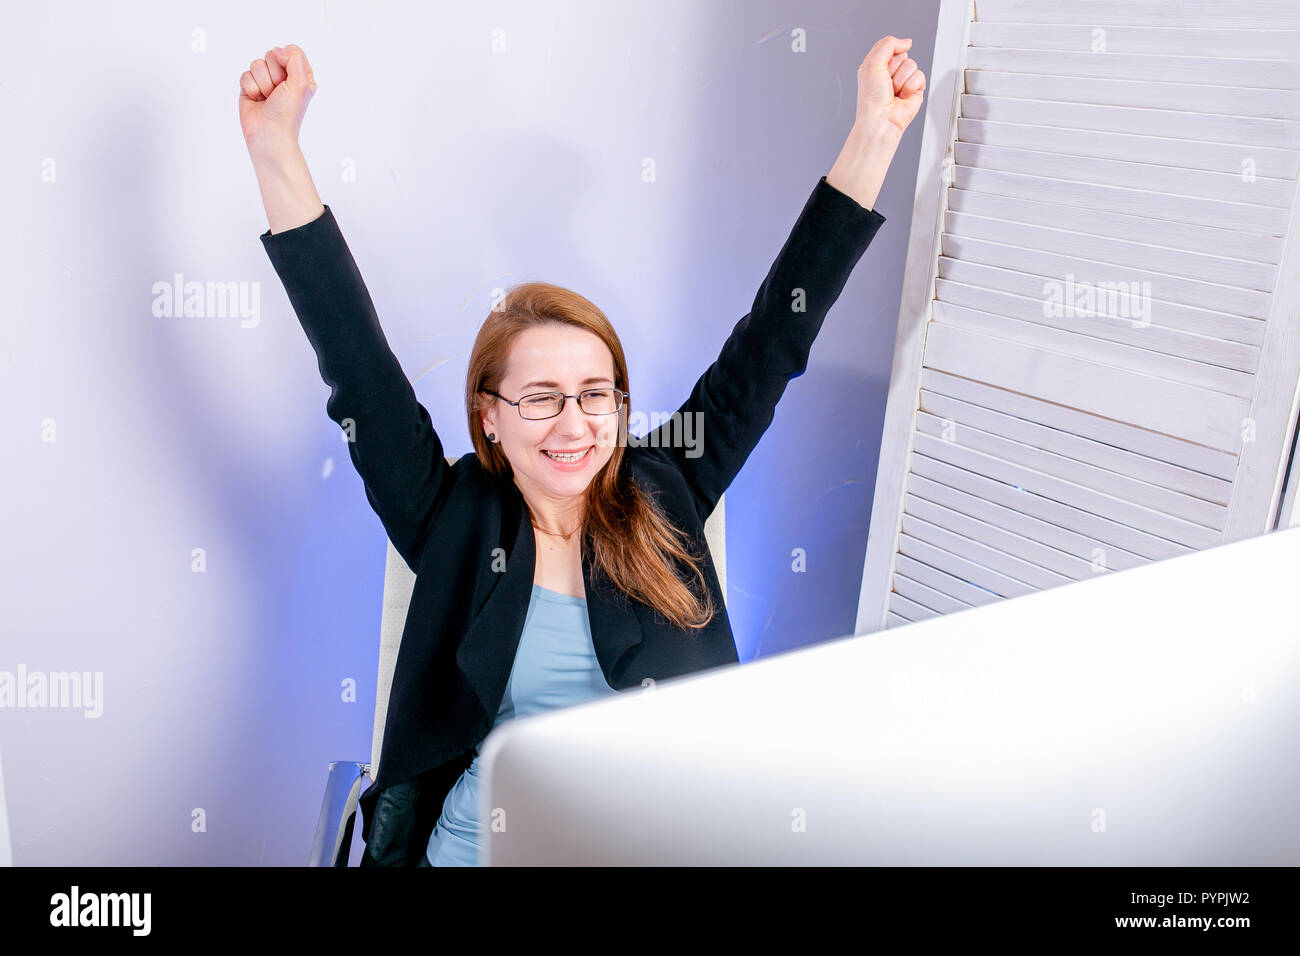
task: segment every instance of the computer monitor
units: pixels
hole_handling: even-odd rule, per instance
[[[849,637],[504,724],[483,742],[481,804],[487,865],[1297,865],[1300,853],[1300,528],[1281,531],[872,634]]]

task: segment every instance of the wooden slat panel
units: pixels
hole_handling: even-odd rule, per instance
[[[977,311],[977,315],[969,321],[952,315],[952,310],[936,307],[935,316],[958,325],[963,325],[1001,335],[983,322],[982,315],[987,313],[1021,321],[1036,323],[1074,334],[1084,335],[1189,361],[1218,366],[1251,376],[1258,364],[1259,350],[1255,347],[1167,328],[1150,321],[1149,316],[1141,320],[1104,314],[1068,316],[1047,315],[1044,295],[1033,297],[973,286],[940,278],[936,282],[936,298],[947,305]],[[1229,382],[1221,390],[1244,395],[1250,392],[1249,383]],[[1176,379],[1213,387],[1214,375],[1206,378],[1170,375]],[[1131,308],[1126,305],[1119,310],[1144,311],[1150,306],[1149,300]],[[1103,294],[1099,299],[1100,310],[1111,307]]]
[[[1078,208],[1049,201],[1030,201],[1020,197],[977,192],[952,187],[947,190],[947,207],[949,211],[1055,228],[1067,227],[1074,232],[1184,250],[1232,257],[1238,259],[1275,265],[1280,261],[1283,243],[1281,237],[1107,211],[1089,210],[1082,216]]]
[[[924,366],[1130,423],[1213,448],[1236,453],[1240,448],[1242,423],[1249,413],[1249,402],[1241,398],[1112,367],[931,321],[927,327]]]
[[[968,424],[954,423],[948,427],[943,419],[925,411],[917,411],[917,435],[927,435],[947,444],[961,446],[1010,464],[1017,465],[1171,516],[1208,528],[1221,535],[1226,515],[1226,505],[1208,501],[1139,480],[1132,477],[1001,436]]]
[[[1282,320],[1300,299],[1293,238],[1300,221],[1300,0],[1071,0],[943,0],[935,76],[957,77],[957,87],[942,85],[941,113],[925,124],[923,168],[943,170],[938,191],[917,189],[906,295],[900,313],[887,433],[895,438],[881,460],[870,540],[894,547],[869,547],[859,622],[915,620],[1133,567],[1255,534],[1264,520],[1278,436],[1293,431],[1300,339]],[[962,13],[980,19],[955,30]]]
[[[1156,433],[1130,424],[971,380],[953,376],[935,369],[924,369],[921,378],[922,389],[1074,434],[1222,480],[1231,480],[1236,474],[1237,460],[1235,455]]]
[[[1049,51],[975,46],[967,51],[966,70],[972,70],[1095,78],[1127,79],[1145,82],[1169,82],[1187,84],[1211,84],[1234,87],[1295,90],[1300,87],[1300,63],[1293,60],[1234,57],[1223,55],[1199,56],[1184,53],[1179,55],[1133,54],[1107,50],[1104,54],[1089,52]]]
[[[970,605],[897,572],[893,580],[893,590],[898,594],[939,614],[953,613],[970,608]]]
[[[1063,220],[1056,226],[1037,226],[963,212],[948,211],[944,217],[945,228],[951,234],[1021,246],[1108,263],[1122,264],[1141,271],[1162,273],[1247,289],[1272,290],[1278,266],[1270,263],[1254,263],[1248,260],[1150,245],[1121,238],[1075,232],[1069,220]]]
[[[1278,509],[1287,479],[1287,468],[1297,429],[1297,398],[1300,394],[1300,305],[1300,201],[1291,211],[1288,245],[1279,268],[1279,279],[1272,298],[1272,308],[1263,345],[1250,417],[1251,437],[1240,450],[1239,472],[1229,507],[1229,520],[1225,530],[1225,543],[1262,534],[1276,527]]]
[[[913,622],[933,618],[939,616],[938,612],[925,607],[895,592],[891,592],[889,602],[889,608],[900,616],[904,615]]]
[[[1194,549],[1099,515],[1073,507],[924,455],[911,454],[909,468],[911,472],[941,484],[951,487],[1088,536],[1104,544],[1110,544],[1150,560],[1159,560],[1187,553]]]
[[[968,166],[958,164],[952,168],[953,182],[959,188],[1016,196],[1038,201],[1051,201],[1105,211],[1122,212],[1144,216],[1279,236],[1285,234],[1287,210],[1281,207],[1251,203],[1237,203],[1128,187],[1057,179]]]
[[[964,93],[960,99],[961,115],[972,118],[1078,129],[1132,133],[1253,146],[1261,146],[1293,149],[1300,145],[1300,122],[1239,115],[1208,114],[1196,112],[1016,98],[983,96]]]
[[[924,389],[920,393],[920,411],[932,415],[939,421],[948,420],[961,425],[969,425],[999,436],[1097,466],[1128,477],[1223,506],[1227,505],[1231,491],[1231,481],[1210,476],[1032,420],[1027,420]]]
[[[907,495],[904,499],[904,513],[919,518],[1036,566],[1058,574],[1071,580],[1084,580],[1103,572],[1094,571],[1090,562],[1058,550],[918,497]]]
[[[1149,303],[1152,325],[1249,345],[1256,357],[1264,335],[1265,324],[1263,320],[1214,311],[1162,300],[1153,296]],[[1029,297],[1042,296],[1043,277],[1008,269],[957,259],[947,256],[939,256],[937,279]]]
[[[1192,549],[1201,549],[1222,543],[1222,533],[1208,527],[1136,504],[1056,476],[998,458],[965,446],[946,442],[923,433],[914,434],[914,455],[923,455],[1072,507],[1101,516]]]
[[[1033,593],[1037,589],[1026,583],[999,573],[906,533],[898,537],[899,552],[997,594],[1001,598],[1022,596]]]
[[[855,632],[868,633],[877,630],[886,617],[888,593],[895,566],[897,526],[906,474],[907,441],[921,368],[920,353],[933,290],[933,265],[936,257],[934,227],[941,222],[944,191],[923,174],[917,180],[908,245],[907,266],[899,303],[899,318],[884,429],[897,440],[883,447],[873,493],[872,527],[882,546],[868,547]],[[940,170],[947,155],[962,84],[962,55],[968,44],[973,8],[971,0],[943,0],[939,9],[934,42],[935,53],[956,58],[947,68],[935,70],[930,78],[926,108],[916,119],[922,139],[919,169]]]
[[[892,610],[887,612],[886,617],[886,627],[898,627],[913,623],[904,618]]]
[[[1111,570],[1126,570],[1151,562],[1116,545],[1099,541],[1070,529],[1062,527],[929,479],[917,473],[908,475],[908,496],[941,504],[950,509],[1016,533],[1031,540],[1038,541],[1085,561],[1091,566],[1095,561]],[[917,573],[907,572],[912,576],[924,580]]]
[[[1160,192],[1218,200],[1288,207],[1295,184],[1291,180],[1258,175],[1246,180],[1240,170],[1225,172],[1163,166],[1148,161],[1140,162],[1071,155],[1060,152],[996,146],[959,141],[955,146],[955,162],[962,165],[1042,177],[1143,189],[1150,189],[1153,183],[1158,184]]]
[[[1045,589],[1072,582],[1070,578],[1000,551],[981,542],[964,536],[905,512],[901,518],[904,533],[956,556],[1039,590]]]
[[[1210,114],[1280,119],[1300,119],[1300,105],[1290,90],[1266,90],[1229,86],[1213,86],[1127,80],[1093,79],[1045,74],[1010,73],[970,70],[965,73],[966,90],[969,94],[1172,110]]]
[[[995,602],[1000,599],[998,595],[969,583],[946,572],[935,568],[902,554],[896,554],[896,575],[904,575],[969,606],[979,606]]]
[[[1022,321],[937,300],[933,304],[934,320],[946,325],[1094,362],[1111,368],[1124,369],[1235,396],[1247,401],[1253,390],[1253,377],[1247,373],[1193,361],[1049,325],[1047,318],[1040,322]],[[1075,317],[1080,329],[1095,330],[1086,323],[1101,321],[1087,317]]]
[[[1240,145],[1145,135],[1070,129],[1060,127],[997,122],[961,117],[958,121],[958,139],[962,142],[983,144],[988,146],[1040,151],[1060,154],[1217,172],[1242,177],[1244,160],[1252,159],[1256,176],[1294,181],[1300,166],[1300,156],[1291,150],[1254,146],[1246,156]]]
[[[1179,0],[1175,3],[1168,0],[1072,0],[1066,3],[1037,0],[979,0],[976,10],[976,21],[996,21],[1026,23],[1077,23],[1095,25],[1115,25],[1212,28],[1260,28],[1262,24],[1287,29],[1300,28],[1300,8],[1288,0],[1233,0],[1229,4],[1218,0]]]
[[[1062,281],[1069,275],[1077,282],[1149,281],[1152,285],[1152,296],[1159,299],[1254,318],[1266,318],[1269,306],[1269,293],[1133,268],[1121,277],[1117,275],[1116,265],[1073,256],[944,233],[941,237],[941,251],[943,255]]]
[[[1221,29],[1205,27],[1196,28],[1108,25],[1104,31],[1104,50],[1108,53],[1168,54],[1194,56],[1256,57],[1285,59],[1300,57],[1300,30]],[[1093,24],[1039,24],[990,22],[981,20],[972,24],[971,46],[980,47],[997,46],[1024,49],[1094,52],[1098,38]]]

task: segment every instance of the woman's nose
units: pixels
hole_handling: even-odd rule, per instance
[[[576,437],[586,433],[586,414],[582,411],[576,398],[565,398],[558,425],[566,435]]]

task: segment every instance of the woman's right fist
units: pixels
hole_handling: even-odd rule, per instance
[[[242,131],[248,146],[268,141],[286,139],[295,142],[308,104],[317,86],[309,62],[298,45],[291,44],[283,48],[278,47],[268,51],[264,59],[254,60],[240,78],[239,110]]]

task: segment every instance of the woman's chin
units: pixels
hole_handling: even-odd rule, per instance
[[[535,473],[535,481],[549,493],[559,497],[576,495],[585,492],[604,462],[590,461],[581,470],[562,470],[544,466],[540,473]]]

